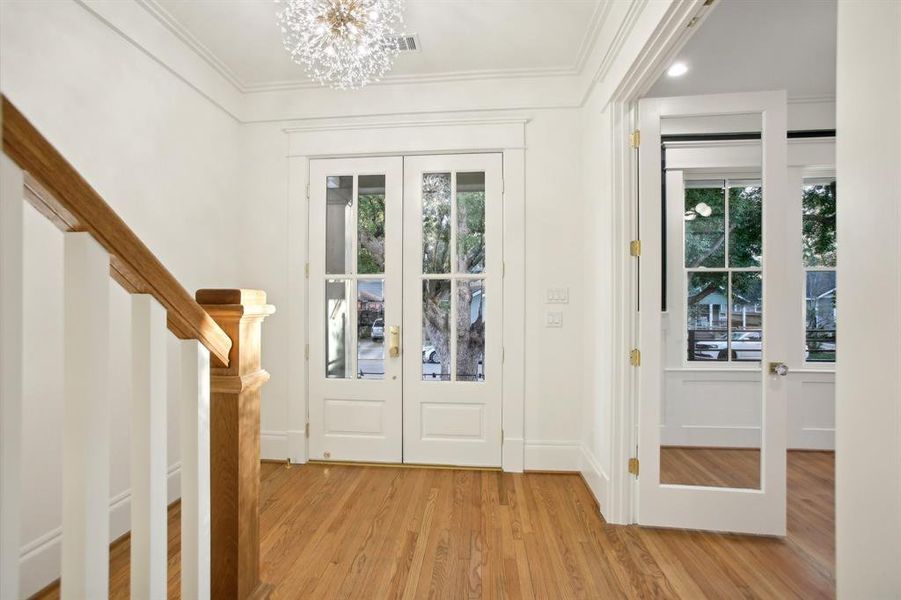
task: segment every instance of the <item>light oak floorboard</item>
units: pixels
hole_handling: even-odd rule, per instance
[[[274,585],[275,599],[534,598],[834,598],[834,454],[827,452],[789,452],[788,538],[781,539],[608,525],[598,514],[593,499],[578,474],[515,474],[479,471],[312,465],[262,464],[261,547],[263,580]],[[746,456],[703,451],[679,449],[682,479],[695,472],[704,484],[727,463],[738,469],[755,463]],[[128,538],[112,546],[110,577],[112,598],[128,598]],[[179,597],[179,510],[174,504],[169,515],[169,598]],[[58,598],[58,588],[51,587],[37,597]],[[737,481],[750,481],[748,472],[726,475]]]

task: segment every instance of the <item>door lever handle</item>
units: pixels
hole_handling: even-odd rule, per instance
[[[389,326],[389,355],[392,359],[398,357],[400,353],[400,330],[399,326]]]
[[[769,373],[773,375],[786,376],[789,372],[788,366],[781,362],[769,362]]]

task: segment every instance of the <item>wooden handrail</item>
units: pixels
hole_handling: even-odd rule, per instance
[[[63,231],[87,231],[111,256],[110,275],[130,293],[151,294],[167,311],[168,330],[181,339],[195,339],[201,342],[219,362],[227,366],[232,343],[228,335],[192,297],[115,212],[4,95],[2,101],[2,150],[25,172],[26,198],[34,207]]]

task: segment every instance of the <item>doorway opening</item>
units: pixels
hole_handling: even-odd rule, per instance
[[[636,276],[640,297],[638,345],[642,353],[637,411],[639,416],[638,451],[641,466],[634,517],[641,524],[787,536],[787,542],[807,549],[827,572],[834,570],[834,374],[839,352],[836,334],[838,282],[835,209],[838,199],[834,157],[835,3],[805,2],[758,5],[724,0],[714,4],[694,35],[667,63],[681,67],[661,76],[636,106],[640,131],[640,275]],[[735,31],[755,31],[736,42]],[[762,90],[785,90],[780,97]],[[796,44],[799,35],[811,43]]]

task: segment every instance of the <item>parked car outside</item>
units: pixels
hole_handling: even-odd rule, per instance
[[[732,360],[749,361],[760,361],[762,357],[762,339],[760,331],[737,331],[732,333],[731,356]],[[729,351],[727,341],[723,340],[708,340],[695,342],[694,355],[695,360],[726,360]]]
[[[373,323],[371,329],[371,340],[378,342],[384,340],[384,319],[376,319]]]

